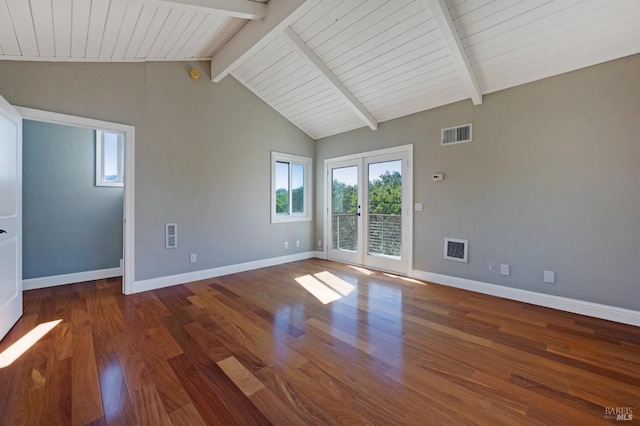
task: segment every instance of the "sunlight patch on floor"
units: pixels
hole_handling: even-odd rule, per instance
[[[50,331],[62,321],[61,319],[40,324],[6,349],[0,354],[0,369],[10,365],[18,358],[28,350]]]
[[[353,269],[366,275],[370,275],[374,274],[374,272],[362,267],[351,265],[346,265],[349,267]]]
[[[392,278],[400,279],[404,281],[413,283],[427,286],[428,284],[418,280],[411,278],[403,276],[396,275],[388,273],[384,273],[384,275],[385,275]]]
[[[342,296],[319,280],[311,275],[306,275],[294,279],[297,282],[322,303],[327,304],[340,299]]]
[[[295,278],[296,281],[323,304],[327,304],[333,302],[351,294],[356,288],[356,286],[333,274],[327,271],[323,271],[312,275],[307,275]]]
[[[313,275],[317,278],[330,287],[338,292],[344,296],[349,295],[356,287],[335,275],[327,271],[324,271]]]

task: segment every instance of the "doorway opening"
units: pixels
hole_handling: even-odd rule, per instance
[[[325,237],[328,259],[358,265],[362,265],[406,275],[409,274],[412,263],[412,177],[413,145],[396,147],[325,160],[326,197],[325,202]]]
[[[124,294],[131,294],[133,287],[134,279],[134,164],[135,130],[134,126],[51,112],[21,107],[15,107],[25,119],[42,122],[83,128],[114,133],[122,136],[124,172],[123,184],[124,188],[123,213],[123,253],[122,276],[122,290]]]

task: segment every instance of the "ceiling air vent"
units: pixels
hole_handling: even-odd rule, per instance
[[[472,123],[469,124],[447,128],[441,130],[441,137],[442,145],[448,145],[460,143],[470,142],[472,139]]]
[[[166,248],[168,249],[173,248],[177,248],[177,223],[166,223],[165,228],[165,234]]]
[[[468,240],[463,240],[451,238],[445,238],[444,247],[444,259],[452,260],[467,263],[468,259]]]

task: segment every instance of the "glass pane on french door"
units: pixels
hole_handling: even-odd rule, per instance
[[[354,252],[358,252],[358,218],[359,214],[358,185],[358,165],[334,168],[331,169],[331,222],[331,249],[336,250]]]
[[[367,230],[367,254],[374,256],[383,256],[399,260],[402,254],[402,206],[403,202],[402,191],[402,159],[382,162],[368,163]]]

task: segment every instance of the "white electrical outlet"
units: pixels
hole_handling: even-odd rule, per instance
[[[196,263],[197,261],[197,254],[195,253],[191,253],[190,256],[190,263]]]
[[[318,240],[317,243],[318,248],[322,248],[322,240]]]
[[[509,276],[510,274],[510,268],[508,264],[501,264],[500,267],[500,271],[501,275]]]
[[[296,247],[300,247],[300,241],[298,240],[296,240]]]
[[[546,271],[545,269],[544,274],[544,282],[547,283],[555,283],[555,272],[553,271]]]
[[[285,241],[284,244],[284,248],[287,249],[288,249],[288,242]]]

